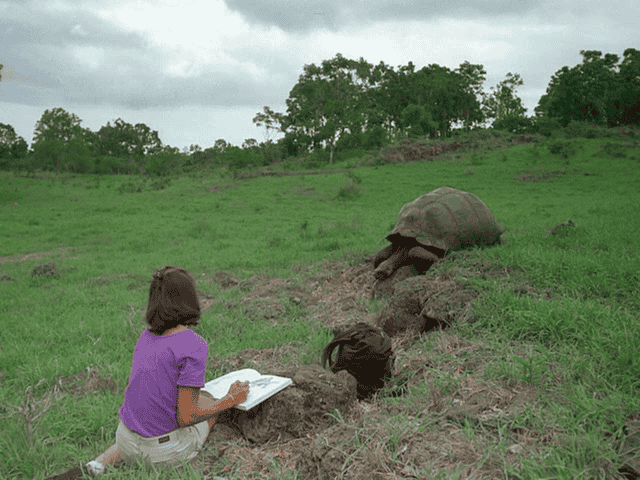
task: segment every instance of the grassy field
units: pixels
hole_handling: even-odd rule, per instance
[[[214,298],[196,331],[205,337],[217,359],[231,358],[248,349],[286,351],[282,363],[314,364],[332,334],[302,302],[281,301],[273,318],[247,319],[247,308],[236,308],[258,280],[282,279],[304,291],[309,276],[336,276],[336,267],[356,266],[383,247],[402,205],[442,185],[469,191],[480,197],[507,229],[500,247],[474,251],[441,268],[481,294],[474,306],[477,322],[423,335],[399,355],[398,368],[418,370],[416,363],[428,360],[431,377],[398,398],[380,397],[370,406],[371,415],[336,420],[335,450],[344,453],[343,478],[357,478],[366,464],[370,478],[614,478],[621,466],[638,461],[640,442],[624,425],[640,413],[640,323],[640,214],[640,149],[624,139],[580,139],[549,151],[549,141],[512,145],[505,139],[489,141],[427,162],[362,167],[354,161],[332,166],[347,172],[239,179],[222,171],[158,180],[122,176],[104,177],[39,174],[33,179],[0,172],[0,432],[0,478],[41,479],[92,459],[115,441],[115,430],[130,372],[133,348],[144,327],[143,318],[153,269],[178,264],[194,274],[200,291]],[[471,383],[497,391],[511,392],[502,417],[488,417],[484,410],[452,418],[445,410],[424,407],[436,388],[445,403]],[[304,478],[272,456],[265,473],[246,474],[240,466],[222,462],[210,464],[208,472],[230,478]],[[407,456],[408,446],[441,442],[456,439],[458,447],[443,455]],[[111,471],[106,478],[158,478],[156,472],[129,466]],[[55,263],[58,278],[32,276],[37,265]],[[488,277],[476,275],[478,264],[508,274]],[[226,275],[247,288],[222,288],[219,279]],[[462,360],[484,366],[473,373],[459,372]],[[576,226],[550,236],[551,228],[570,219]],[[203,478],[202,471],[188,466],[181,478]],[[543,298],[514,292],[515,287],[542,294]],[[86,373],[82,389],[68,383]],[[373,314],[382,307],[374,302],[366,307]],[[209,370],[206,381],[225,372]]]

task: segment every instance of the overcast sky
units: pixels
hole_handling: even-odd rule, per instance
[[[505,78],[507,72],[519,73],[525,82],[518,92],[530,116],[554,73],[565,65],[572,67],[581,62],[580,50],[596,50],[621,56],[627,47],[640,48],[640,3],[636,0],[553,0],[174,0],[0,0],[0,63],[5,66],[0,87],[0,122],[13,125],[17,133],[31,143],[35,124],[45,110],[60,107],[81,117],[83,126],[95,131],[118,118],[132,124],[141,122],[158,131],[162,143],[181,148],[195,143],[206,149],[221,137],[239,147],[247,137],[265,141],[264,131],[253,125],[252,119],[266,104],[276,111],[286,111],[285,101],[306,64],[318,64],[337,55],[398,67],[412,61],[418,69],[432,63],[454,69],[465,61],[483,65],[487,73],[485,91]]]

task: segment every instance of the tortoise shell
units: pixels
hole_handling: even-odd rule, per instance
[[[458,250],[473,246],[491,245],[498,241],[505,228],[497,222],[488,207],[476,196],[470,193],[448,187],[442,187],[426,194],[405,205],[401,210],[394,229],[386,238],[393,244],[399,243],[407,239],[414,239],[423,246],[434,251],[441,257],[449,250]]]

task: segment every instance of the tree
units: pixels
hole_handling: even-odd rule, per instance
[[[640,124],[640,51],[632,48],[627,48],[623,54],[624,58],[620,64],[617,86],[617,94],[610,104],[609,117],[609,123],[611,126],[616,125],[623,125]]]
[[[477,124],[484,122],[484,115],[481,108],[481,103],[485,95],[483,88],[484,81],[486,80],[486,72],[482,64],[470,64],[467,60],[455,70],[462,78],[463,82],[463,88],[466,93],[473,95],[476,100],[475,106],[472,101],[465,110],[463,123],[466,130]]]
[[[431,115],[424,106],[414,105],[409,105],[402,113],[401,117],[403,126],[408,128],[409,137],[414,138],[426,135],[433,135],[438,128],[438,123],[433,120]]]
[[[0,158],[15,158],[14,152],[17,153],[21,152],[24,147],[22,145],[27,145],[23,138],[17,135],[12,125],[0,123]],[[13,147],[18,143],[19,147]]]
[[[580,54],[584,57],[582,63],[571,68],[564,66],[553,75],[545,94],[541,97],[535,114],[549,116],[558,119],[563,127],[567,125],[572,121],[585,121],[590,123],[615,125],[619,123],[627,110],[633,110],[633,93],[628,104],[624,99],[628,96],[624,93],[624,84],[623,75],[616,72],[619,56],[614,54],[607,54],[603,57],[601,51],[589,51],[581,50]],[[633,64],[633,48],[625,51],[631,60],[626,65]]]
[[[22,137],[17,135],[12,125],[0,123],[0,168],[7,168],[11,166],[12,161],[22,159],[26,157],[28,152],[28,146],[26,142]]]
[[[381,124],[392,130],[404,129],[403,112],[411,105],[423,107],[438,125],[437,130],[445,134],[451,130],[452,123],[456,121],[478,122],[482,117],[479,103],[475,96],[476,83],[481,80],[469,77],[472,73],[479,75],[482,70],[476,66],[463,66],[464,75],[433,63],[417,71],[413,63],[409,62],[407,66],[400,66],[397,71],[387,65],[381,64],[373,68],[371,76],[372,89],[369,94],[369,103],[374,110],[369,116],[369,128]]]
[[[245,151],[253,152],[257,150],[258,148],[258,144],[257,140],[252,138],[247,138],[249,139],[245,139],[242,145],[242,149],[247,150]]]
[[[493,119],[496,121],[502,122],[509,118],[518,123],[517,119],[525,117],[526,109],[522,104],[521,100],[516,94],[517,87],[523,85],[523,81],[518,73],[514,74],[509,72],[504,80],[496,85],[496,87],[491,87],[492,93],[485,95],[483,104],[484,108],[484,115],[486,119]]]
[[[92,163],[92,159],[95,140],[95,134],[88,129],[81,127],[81,119],[74,114],[69,113],[61,108],[56,108],[45,111],[35,126],[33,146],[35,164],[43,168],[55,169],[59,171],[64,169],[83,172],[88,171],[88,166]]]
[[[163,146],[161,141],[158,136],[158,132],[152,130],[145,124],[139,123],[134,126],[118,118],[112,126],[109,122],[97,132],[98,151],[103,155],[118,157],[124,157],[131,156],[140,158],[147,154],[151,154],[159,152]]]
[[[231,145],[227,143],[224,139],[219,139],[215,141],[214,145],[214,149],[218,152],[222,154],[224,153],[226,149],[230,147]]]
[[[303,73],[291,91],[287,100],[287,113],[284,126],[288,135],[295,137],[297,142],[304,141],[310,142],[313,148],[323,144],[330,149],[329,159],[332,164],[336,141],[344,132],[352,133],[361,131],[366,121],[365,95],[372,66],[361,58],[357,61],[348,59],[338,53],[335,58],[323,61],[319,67],[314,64],[305,65]]]
[[[273,132],[282,132],[284,118],[284,114],[275,112],[268,106],[263,106],[263,112],[258,112],[252,120],[257,127],[265,127],[265,142],[271,143]]]
[[[41,118],[36,124],[34,132],[33,145],[46,141],[59,141],[67,145],[72,139],[84,134],[83,130],[80,126],[82,121],[77,115],[66,112],[63,108],[55,108],[51,110],[45,110]]]

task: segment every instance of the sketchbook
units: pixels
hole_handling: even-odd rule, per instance
[[[211,394],[214,398],[219,399],[223,398],[228,392],[231,385],[237,381],[249,381],[249,393],[246,401],[234,407],[241,410],[248,410],[264,401],[283,389],[292,384],[292,379],[273,375],[262,375],[257,371],[253,369],[242,369],[244,370],[235,371],[205,383],[204,390]]]

